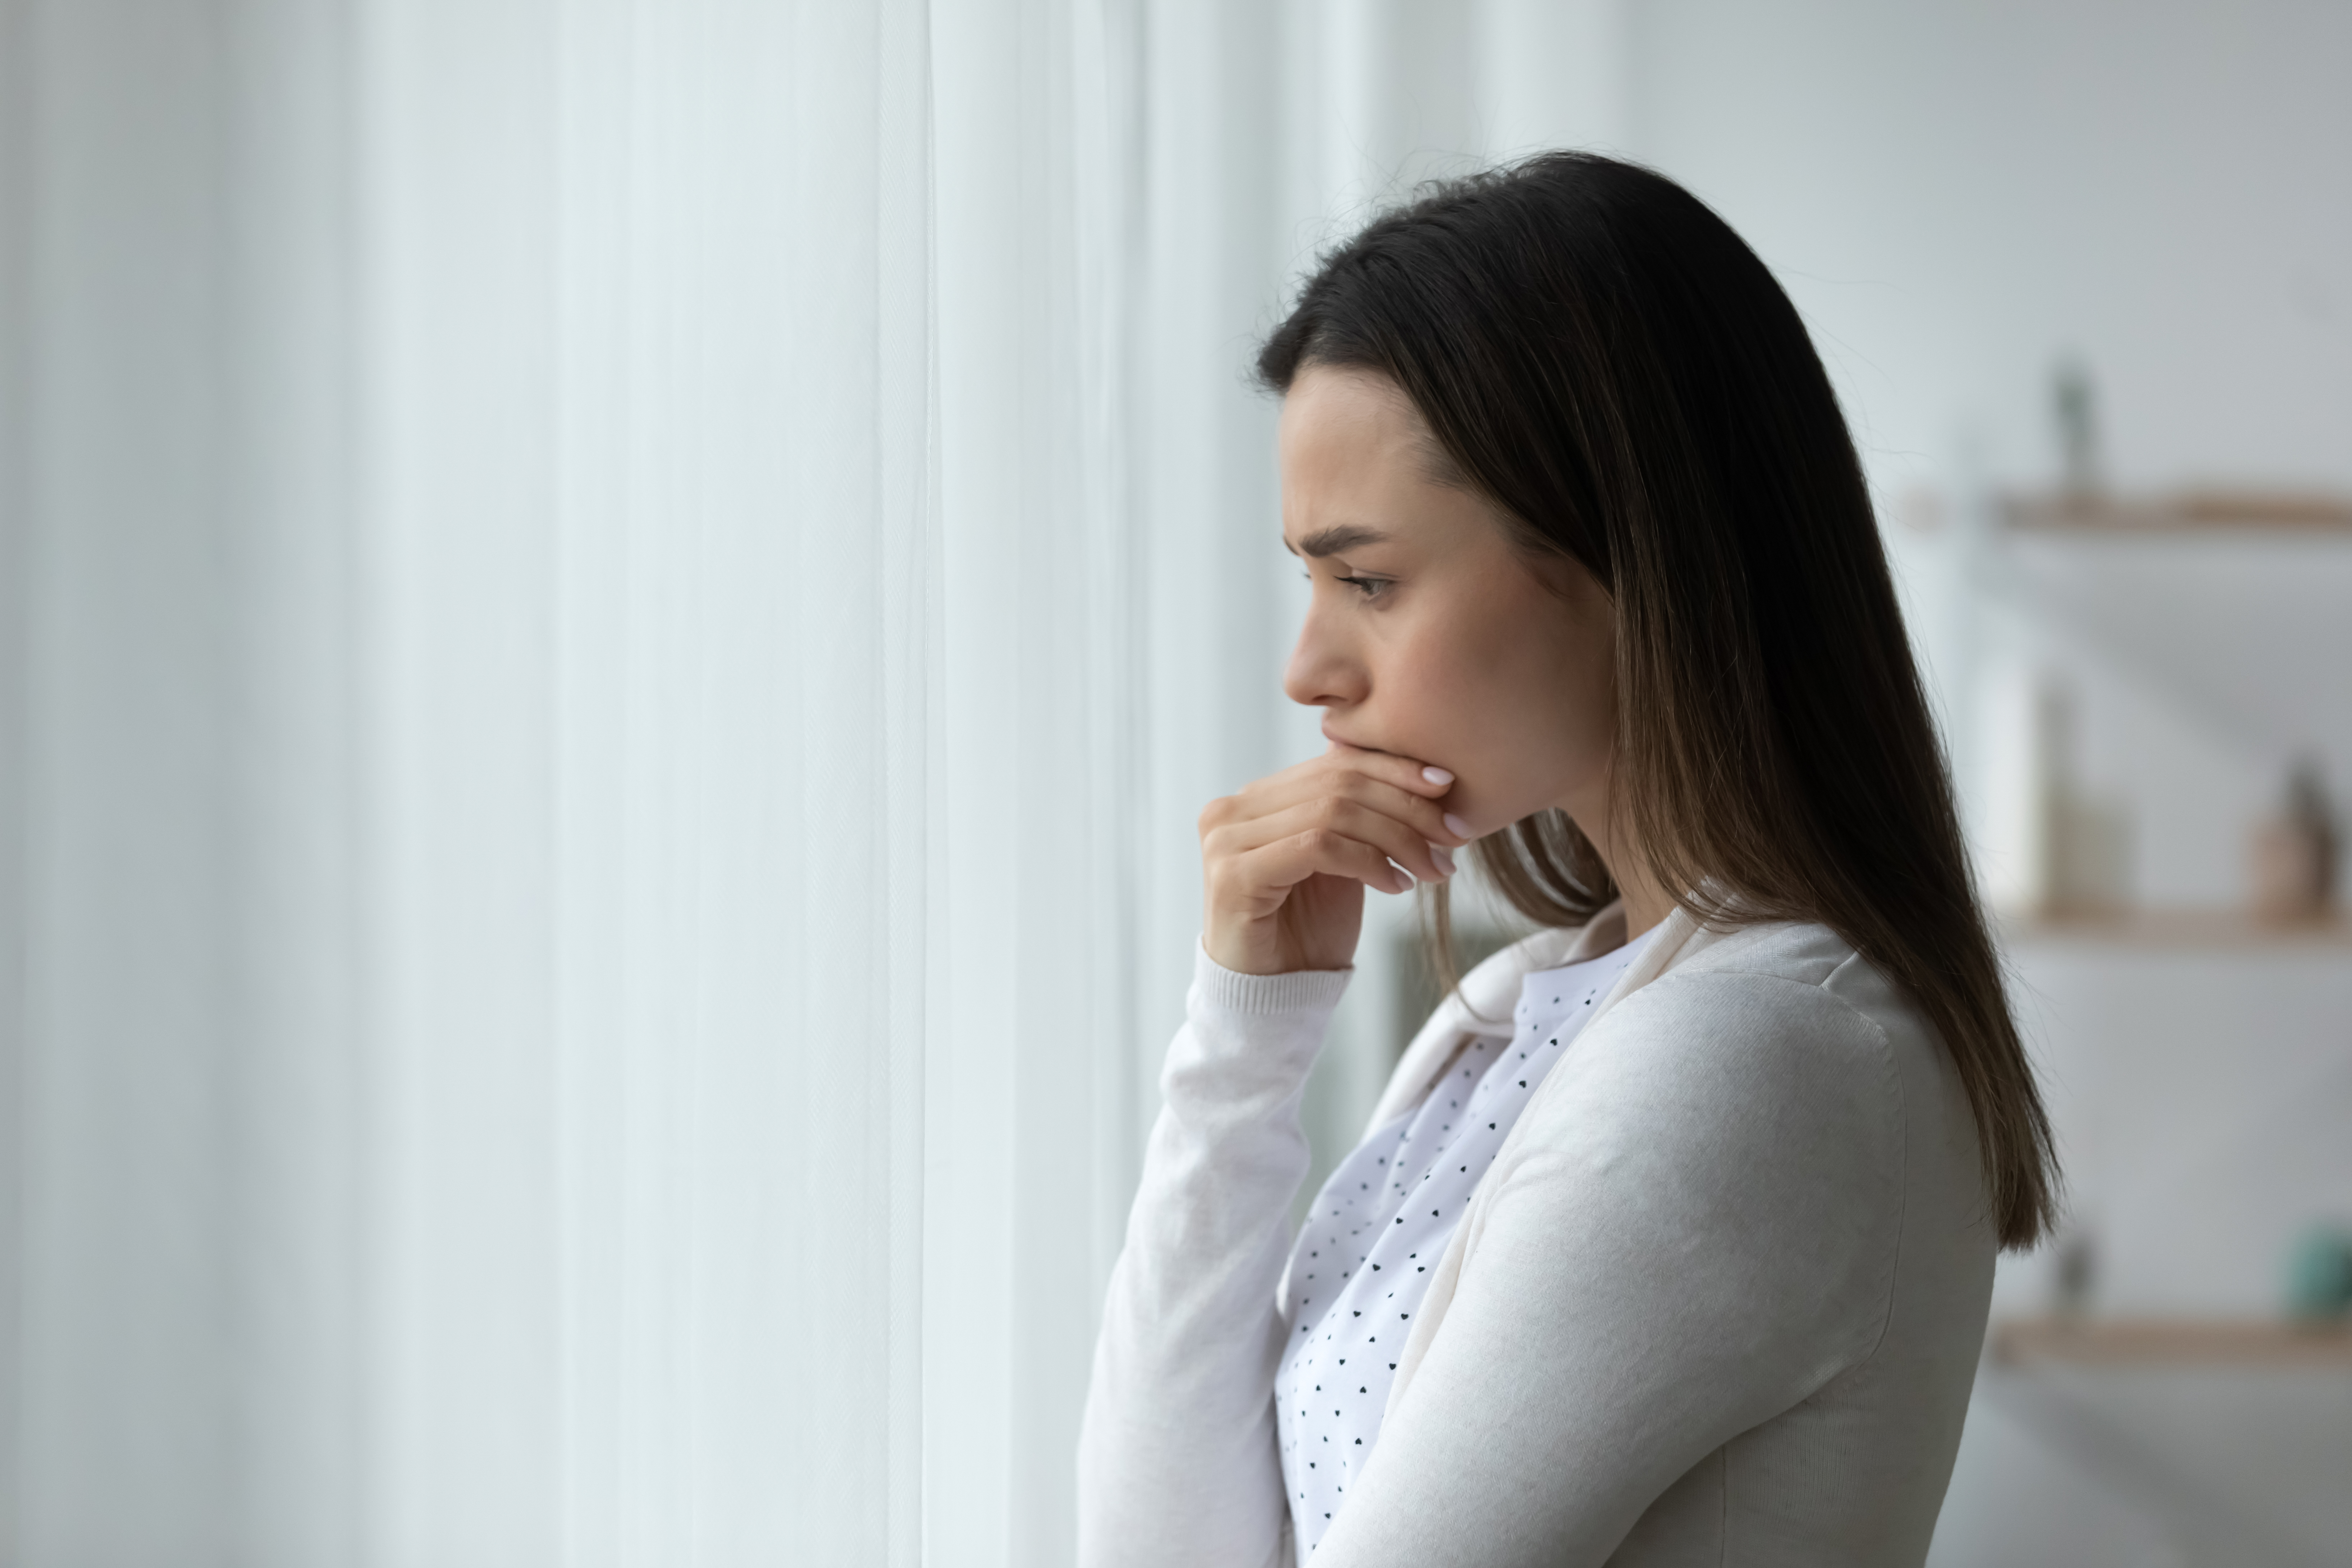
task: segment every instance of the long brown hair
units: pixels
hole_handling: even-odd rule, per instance
[[[1828,378],[1795,310],[1763,264],[1714,212],[1659,174],[1600,156],[1558,153],[1432,187],[1323,258],[1257,361],[1262,380],[1280,391],[1307,364],[1367,369],[1388,376],[1412,397],[1464,484],[1488,500],[1528,552],[1572,557],[1604,585],[1617,614],[1617,781],[1651,873],[1695,918],[1717,925],[1790,919],[1826,924],[1913,1001],[1942,1037],[1969,1100],[2001,1244],[2030,1247],[2053,1222],[2059,1176],[2048,1119],[2003,993],[2000,966],[1969,874],[1946,763],[1904,626],[1859,459]],[[1505,900],[1541,925],[1581,924],[1616,895],[1605,866],[1573,821],[1549,811],[1478,841],[1473,853]]]

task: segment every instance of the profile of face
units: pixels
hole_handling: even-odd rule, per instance
[[[1614,731],[1614,610],[1600,583],[1574,561],[1528,558],[1479,496],[1435,478],[1435,440],[1412,402],[1384,375],[1315,365],[1297,375],[1284,399],[1277,435],[1285,544],[1305,563],[1312,587],[1309,609],[1284,677],[1292,700],[1324,709],[1327,739],[1444,768],[1456,777],[1446,806],[1482,836],[1545,808],[1562,807],[1597,841],[1605,837]]]

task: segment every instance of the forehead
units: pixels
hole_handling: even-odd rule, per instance
[[[1284,401],[1277,432],[1286,540],[1296,548],[1305,532],[1342,521],[1375,527],[1401,505],[1408,508],[1439,485],[1436,441],[1404,392],[1386,378],[1365,371],[1312,367],[1299,374]]]
[[[1309,366],[1299,373],[1283,399],[1278,437],[1287,454],[1295,449],[1302,456],[1321,456],[1340,448],[1360,457],[1429,440],[1427,426],[1402,390],[1386,377],[1362,369]]]

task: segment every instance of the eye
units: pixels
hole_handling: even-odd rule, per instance
[[[1378,601],[1395,584],[1391,579],[1354,574],[1338,576],[1334,580],[1353,589],[1363,602]],[[1315,579],[1312,571],[1302,569],[1299,574],[1302,580],[1312,583]]]

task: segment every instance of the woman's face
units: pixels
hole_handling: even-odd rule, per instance
[[[1565,808],[1598,844],[1607,837],[1608,782],[1614,731],[1614,612],[1597,581],[1570,560],[1527,561],[1479,497],[1432,479],[1436,443],[1412,402],[1383,375],[1314,366],[1297,375],[1283,405],[1278,437],[1285,544],[1305,563],[1313,587],[1310,606],[1285,677],[1291,700],[1324,709],[1327,738],[1442,767],[1456,777],[1445,805],[1481,836],[1549,806]]]

